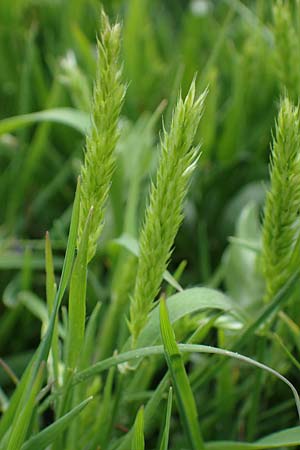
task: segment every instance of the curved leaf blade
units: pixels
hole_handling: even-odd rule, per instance
[[[70,126],[84,135],[88,130],[90,121],[87,113],[71,108],[55,108],[42,111],[7,118],[0,121],[0,136],[4,134],[13,132],[21,128],[40,122],[52,122]]]

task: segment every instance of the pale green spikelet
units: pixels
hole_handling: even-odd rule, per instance
[[[294,253],[296,243],[299,238],[300,179],[300,141],[299,118],[299,107],[294,106],[286,97],[281,103],[275,135],[273,142],[270,169],[271,187],[267,195],[264,213],[263,234],[262,265],[266,283],[266,301],[270,300],[286,282],[300,262],[300,252]]]
[[[122,70],[119,62],[120,42],[120,33],[121,29],[119,23],[111,26],[107,17],[102,10],[101,19],[101,37],[97,44],[98,54],[98,63],[96,79],[94,87],[91,117],[92,121],[91,130],[86,140],[85,160],[81,170],[82,181],[81,190],[80,217],[78,239],[79,245],[90,208],[94,206],[94,214],[92,219],[89,242],[88,255],[88,262],[94,256],[98,239],[102,230],[104,217],[104,211],[114,169],[115,161],[114,150],[119,136],[118,121],[125,93],[125,87],[121,80]]]
[[[278,71],[279,77],[283,85],[287,90],[289,94],[296,102],[300,94],[300,30],[298,30],[296,23],[294,23],[293,17],[299,15],[300,11],[300,5],[298,0],[294,4],[295,11],[292,7],[291,3],[285,0],[278,0],[273,7],[274,25],[275,47],[276,66]]]
[[[192,174],[195,168],[199,155],[199,147],[194,147],[193,143],[202,113],[206,91],[199,97],[195,98],[195,82],[194,80],[184,101],[180,96],[174,111],[169,133],[164,130],[161,142],[161,155],[157,174],[156,183],[151,185],[150,199],[140,237],[140,256],[135,287],[130,309],[130,328],[134,344],[140,332],[145,325],[154,300],[158,293],[162,278],[172,252],[172,246],[183,217],[182,213],[183,203]]]

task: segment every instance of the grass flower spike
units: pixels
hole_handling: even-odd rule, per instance
[[[271,187],[267,197],[264,215],[263,232],[263,253],[262,257],[263,267],[266,283],[266,299],[270,300],[286,282],[300,262],[299,257],[295,258],[300,253],[294,254],[295,245],[299,236],[300,181],[300,151],[299,108],[294,106],[286,97],[281,104],[272,151],[270,174],[271,178]]]
[[[105,206],[110,186],[115,163],[114,150],[119,136],[118,121],[125,93],[125,87],[122,83],[121,78],[122,70],[119,62],[120,42],[120,24],[111,26],[107,17],[102,10],[101,19],[101,38],[98,42],[98,63],[96,80],[94,88],[91,118],[92,123],[90,133],[87,137],[86,142],[85,160],[81,170],[82,181],[81,190],[80,219],[79,224],[78,243],[79,247],[87,217],[92,206],[95,208],[91,224],[88,251],[88,262],[92,259],[95,253],[97,244],[103,225]]]
[[[153,301],[158,293],[162,278],[170,257],[174,240],[183,217],[182,212],[183,202],[187,192],[190,179],[199,157],[199,147],[194,147],[193,143],[202,113],[206,91],[198,99],[195,94],[195,82],[194,80],[184,101],[180,96],[174,111],[170,131],[164,130],[161,142],[161,156],[158,169],[156,183],[151,186],[150,199],[140,237],[140,256],[135,287],[130,309],[130,328],[134,344],[141,330],[147,322],[148,314],[152,307]]]

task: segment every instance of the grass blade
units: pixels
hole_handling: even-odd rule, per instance
[[[82,349],[84,341],[86,310],[86,294],[87,272],[87,260],[89,236],[92,213],[92,208],[89,213],[76,258],[74,264],[70,282],[69,307],[69,325],[67,341],[67,365],[68,369],[74,370],[78,362],[78,359]]]
[[[53,442],[69,425],[77,415],[79,415],[84,408],[89,404],[93,397],[89,397],[71,410],[52,424],[31,438],[22,445],[21,450],[43,450]]]
[[[171,416],[172,406],[173,395],[172,392],[172,387],[170,387],[169,391],[167,407],[165,425],[162,437],[160,448],[160,450],[168,450],[169,437],[170,427]]]
[[[21,380],[12,397],[8,408],[5,412],[1,419],[0,426],[0,440],[9,429],[17,410],[25,401],[26,397],[30,391],[39,368],[42,361],[47,359],[51,344],[55,322],[59,307],[63,297],[70,275],[74,258],[77,234],[79,216],[80,180],[78,180],[77,188],[73,208],[69,235],[65,258],[61,277],[52,312],[48,328],[46,333],[31,361],[28,365],[23,375]]]
[[[53,258],[51,242],[49,233],[47,231],[45,239],[45,251],[46,273],[46,295],[48,311],[49,318],[52,312],[57,289],[56,284],[54,272]],[[59,371],[59,352],[58,329],[58,321],[56,316],[53,332],[51,348],[52,360],[52,366],[53,376],[56,384],[58,383]]]
[[[214,442],[210,442],[206,444],[207,450],[261,450],[265,449],[268,450],[276,448],[291,447],[298,446],[300,443],[300,426],[283,430],[265,437],[253,443],[246,443],[226,441]]]
[[[26,437],[26,435],[32,416],[35,405],[36,398],[39,391],[42,383],[43,377],[44,364],[42,364],[39,369],[31,391],[26,404],[20,414],[16,414],[13,421],[10,434],[10,438],[7,445],[6,450],[20,450],[23,443]]]
[[[175,339],[174,332],[171,325],[165,300],[163,299],[160,303],[160,315],[161,333],[165,351],[165,355],[174,388],[179,411],[184,428],[192,449],[197,450],[204,450],[204,445],[198,422],[198,415],[194,398],[185,369],[182,357]]]
[[[144,450],[145,446],[144,437],[144,407],[142,406],[139,410],[137,414],[134,426],[134,430],[133,434],[131,450]]]
[[[216,290],[202,287],[200,288],[195,288],[187,289],[182,292],[177,293],[173,295],[166,300],[168,307],[170,318],[172,324],[181,318],[189,314],[195,313],[203,310],[214,309],[222,311],[231,311],[235,313],[242,322],[241,315],[237,312],[237,308],[230,299],[231,298]],[[142,332],[137,342],[137,347],[144,347],[156,343],[158,339],[159,335],[160,320],[159,317],[159,309],[157,306],[150,314],[148,323]]]
[[[31,125],[38,122],[52,122],[59,123],[70,126],[83,134],[85,134],[89,127],[90,121],[87,113],[70,108],[56,108],[52,109],[26,114],[8,118],[0,121],[0,135],[13,132],[23,127]]]
[[[231,348],[232,352],[240,351],[244,346],[255,334],[259,328],[274,316],[278,309],[289,297],[293,293],[296,284],[299,279],[300,269],[298,269],[290,278],[287,282],[278,292],[274,297],[274,299],[261,310],[257,315],[257,317],[246,326],[234,343]],[[225,362],[224,360],[211,365],[205,373],[194,385],[195,388],[205,383],[217,373]],[[197,373],[197,379],[199,376]]]

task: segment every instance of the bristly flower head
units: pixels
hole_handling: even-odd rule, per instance
[[[172,251],[174,240],[183,217],[182,213],[183,203],[192,174],[196,166],[199,156],[199,147],[194,147],[193,143],[202,113],[206,91],[198,98],[195,94],[195,79],[185,99],[179,98],[173,114],[169,133],[164,129],[161,141],[161,155],[157,174],[156,183],[151,185],[150,199],[140,237],[140,255],[135,288],[130,309],[130,328],[134,344],[140,332],[146,323],[155,298],[158,293],[164,272],[168,264]]]
[[[266,300],[270,300],[286,282],[300,263],[300,253],[296,244],[299,238],[300,179],[300,148],[299,107],[294,106],[286,97],[281,103],[275,135],[273,142],[270,167],[271,187],[267,195],[264,213],[262,263],[266,284]]]
[[[114,150],[119,136],[118,121],[125,94],[125,87],[121,80],[122,70],[119,60],[120,46],[120,35],[121,29],[119,23],[111,26],[107,17],[102,10],[101,17],[101,39],[97,41],[98,59],[96,81],[94,87],[91,117],[91,130],[86,140],[85,160],[81,170],[81,189],[80,218],[79,224],[78,245],[79,245],[90,208],[94,206],[94,213],[90,229],[88,256],[88,262],[92,259],[95,253],[97,243],[103,227],[104,212],[115,164]]]

